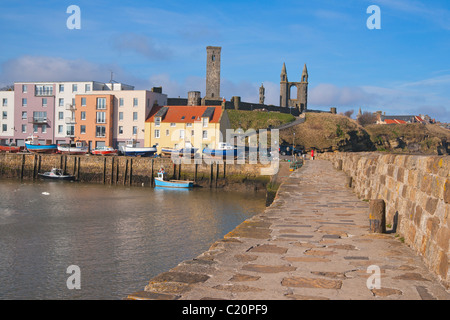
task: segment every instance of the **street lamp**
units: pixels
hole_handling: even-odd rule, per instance
[[[293,159],[293,163],[295,159],[295,151],[294,153],[295,149],[295,143],[294,145],[295,141],[295,132],[293,132],[293,143],[292,147]]]

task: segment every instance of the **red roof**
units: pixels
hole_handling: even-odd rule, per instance
[[[389,119],[385,119],[384,122],[387,124],[406,124],[407,122],[402,120],[394,119],[393,120]]]
[[[164,106],[169,109],[160,122],[171,123],[192,123],[195,121],[201,121],[202,116],[208,108],[214,108],[214,112],[212,116],[209,120],[209,122],[218,123],[220,119],[222,112],[222,106]],[[154,122],[154,118],[157,112],[164,107],[160,106],[156,106],[152,108],[152,109],[146,122]]]

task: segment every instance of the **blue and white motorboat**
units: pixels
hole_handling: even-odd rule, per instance
[[[149,157],[153,156],[157,151],[157,150],[156,146],[152,147],[138,147],[136,141],[137,140],[127,140],[125,146],[121,146],[120,149],[123,155],[128,156],[132,156]]]
[[[75,178],[75,176],[71,175],[65,175],[62,169],[55,168],[51,168],[53,169],[49,172],[42,173],[38,173],[39,176],[44,179],[59,180],[74,180]]]
[[[164,178],[165,174],[164,171],[160,171],[155,179],[155,187],[172,188],[192,188],[194,184],[193,181],[181,180],[165,180]]]
[[[54,153],[58,150],[57,148],[57,144],[40,144],[39,139],[38,141],[38,136],[29,136],[25,141],[25,145],[26,149],[30,152],[37,153]]]
[[[238,149],[235,147],[227,143],[221,142],[219,142],[218,148],[210,149],[212,148],[204,148],[202,152],[206,155],[208,155],[214,157],[237,157],[238,155]]]

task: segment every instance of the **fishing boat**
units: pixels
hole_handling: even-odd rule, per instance
[[[101,146],[96,148],[91,151],[91,154],[96,155],[101,155],[105,156],[110,155],[117,155],[118,150],[108,146]]]
[[[235,147],[227,143],[223,142],[219,142],[218,148],[210,149],[212,148],[204,148],[202,152],[207,155],[214,157],[237,157],[238,153],[238,149]]]
[[[155,177],[155,186],[157,187],[170,188],[192,188],[194,184],[193,181],[183,180],[164,180],[165,172],[160,170],[158,173],[157,177]]]
[[[21,151],[21,147],[12,145],[0,145],[0,151],[12,153],[15,153]]]
[[[41,144],[39,143],[38,136],[29,136],[25,141],[25,145],[26,149],[30,152],[37,153],[53,153],[57,152],[57,144],[53,144],[49,143],[45,144]]]
[[[58,150],[60,153],[67,154],[71,154],[75,155],[84,154],[88,153],[88,147],[84,141],[79,141],[75,143],[63,144],[58,145]]]
[[[153,156],[157,151],[157,150],[156,146],[150,147],[138,147],[137,144],[136,140],[132,139],[133,140],[128,140],[124,146],[120,146],[120,152],[126,156],[132,156],[149,157]]]
[[[164,156],[173,156],[171,155],[178,156],[194,157],[196,152],[197,152],[198,148],[193,148],[191,143],[190,142],[186,142],[184,148],[173,148],[165,147],[161,148],[161,154]]]
[[[65,175],[62,169],[55,168],[51,168],[53,169],[49,172],[42,173],[38,173],[39,176],[44,179],[59,180],[74,180],[75,178],[75,176],[71,175]]]

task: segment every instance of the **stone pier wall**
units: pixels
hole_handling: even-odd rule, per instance
[[[383,199],[386,203],[386,214],[387,224],[392,226],[400,237],[422,257],[431,271],[436,274],[448,289],[450,285],[449,256],[450,216],[450,157],[400,155],[369,153],[325,153],[320,155],[318,159],[326,159],[334,163],[335,167],[342,170],[352,177],[352,187],[357,195],[363,199]]]
[[[85,156],[46,154],[39,155],[31,154],[17,154],[1,153],[0,158],[0,178],[14,178],[28,180],[38,178],[38,173],[48,172],[55,167],[64,169],[67,174],[73,174],[78,181],[95,183],[142,186],[153,186],[153,178],[162,166],[170,179],[194,180],[198,186],[238,190],[244,190],[266,191],[266,186],[272,177],[260,174],[262,169],[268,165],[258,164],[215,163],[209,164],[204,161],[200,164],[189,163],[174,164],[170,158],[142,158],[118,156]]]

